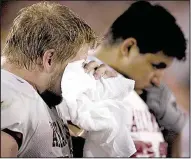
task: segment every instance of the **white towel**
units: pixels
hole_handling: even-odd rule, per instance
[[[136,150],[133,142],[128,128],[126,123],[130,122],[128,116],[128,103],[123,101],[134,88],[134,80],[125,79],[123,76],[119,75],[117,77],[105,79],[95,80],[92,74],[85,73],[82,66],[83,60],[68,64],[64,72],[62,79],[62,88],[63,102],[58,107],[59,111],[65,115],[67,119],[72,121],[72,122],[88,132],[85,144],[84,151],[84,157],[129,157],[134,154]]]

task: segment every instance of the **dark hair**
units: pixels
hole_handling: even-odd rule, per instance
[[[148,2],[144,1],[139,1],[134,3],[120,16],[116,19],[110,28],[109,33],[105,38],[108,39],[110,34],[111,39],[109,41],[110,45],[116,43],[120,38],[124,40],[130,37],[137,39],[137,44],[142,54],[149,53],[156,53],[159,51],[163,51],[165,55],[177,58],[179,60],[185,60],[186,40],[182,31],[180,27],[177,25],[176,20],[166,9],[161,6],[157,5],[152,5]]]

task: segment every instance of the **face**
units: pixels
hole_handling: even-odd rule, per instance
[[[46,88],[46,90],[40,94],[41,96],[44,100],[49,106],[54,106],[60,104],[62,100],[61,83],[62,77],[64,70],[68,63],[69,63],[80,60],[85,59],[87,58],[87,54],[89,49],[89,45],[85,44],[77,53],[76,56],[68,60],[67,62],[63,63],[52,63],[51,65],[53,66],[48,66],[50,65],[50,59],[45,61],[45,67],[49,69],[47,69],[49,73],[47,76],[47,80],[48,80]]]
[[[144,88],[145,89],[146,89],[154,85],[157,86],[159,86],[162,77],[165,69],[170,66],[173,60],[173,58],[164,55],[163,52],[159,52],[155,54],[149,53],[144,54],[140,54],[139,51],[138,47],[135,45],[134,47],[133,45],[128,53],[128,56],[123,56],[121,61],[120,68],[123,73],[132,79],[135,80],[135,89],[138,94],[141,94]]]

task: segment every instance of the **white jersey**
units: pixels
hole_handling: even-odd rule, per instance
[[[127,98],[130,110],[131,113],[127,115],[132,119],[131,125],[130,123],[129,128],[131,132],[131,136],[134,141],[137,151],[132,157],[166,157],[167,151],[167,143],[165,143],[163,136],[156,120],[153,114],[151,114],[149,110],[147,105],[145,103],[138,95],[134,90]]]
[[[54,107],[50,109],[35,90],[29,83],[15,75],[5,70],[1,70],[1,130],[8,129],[12,131],[19,132],[23,135],[21,147],[19,148],[18,157],[72,157],[72,146],[70,137],[68,129],[66,123],[57,112],[56,108]]]

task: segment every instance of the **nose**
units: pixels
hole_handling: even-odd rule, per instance
[[[161,80],[164,74],[164,70],[160,69],[162,70],[157,70],[154,75],[151,81],[152,84],[158,87],[160,86]]]

